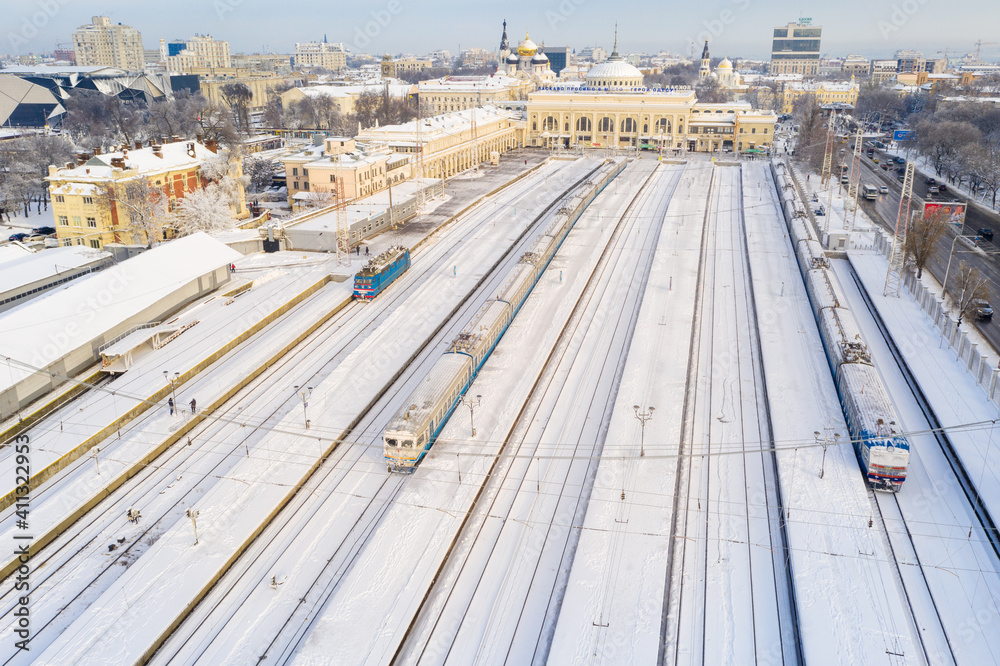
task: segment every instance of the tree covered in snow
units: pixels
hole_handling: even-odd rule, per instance
[[[249,156],[244,160],[243,165],[244,174],[248,179],[250,185],[255,192],[262,190],[271,185],[274,172],[273,164],[268,160],[255,156]]]
[[[181,236],[200,231],[210,232],[232,229],[235,225],[230,205],[231,195],[222,183],[210,183],[203,189],[199,189],[188,193],[177,203],[174,216],[177,230]]]

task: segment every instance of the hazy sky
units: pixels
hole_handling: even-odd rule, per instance
[[[960,0],[948,3],[913,0],[876,1],[862,0],[779,2],[775,0],[700,0],[678,3],[649,0],[507,0],[503,2],[392,0],[358,2],[303,0],[288,3],[257,0],[173,0],[157,3],[115,0],[0,0],[0,53],[50,52],[59,43],[70,44],[72,30],[99,14],[140,29],[146,49],[156,48],[160,39],[185,39],[198,32],[230,41],[232,52],[292,52],[296,41],[330,40],[344,43],[354,52],[424,53],[442,48],[453,52],[473,46],[495,50],[499,43],[502,19],[507,18],[509,38],[516,44],[529,29],[534,41],[578,49],[591,44],[611,49],[614,23],[618,23],[620,52],[665,50],[688,54],[692,44],[709,39],[713,55],[768,58],[772,27],[804,16],[823,26],[823,52],[834,55],[858,52],[870,56],[890,56],[897,48],[915,48],[930,56],[946,48],[955,55],[973,52],[976,39],[1000,41],[1000,4],[993,0]],[[995,61],[1000,55],[998,45],[983,46],[983,56]]]

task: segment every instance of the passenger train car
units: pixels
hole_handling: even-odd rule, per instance
[[[393,246],[370,260],[355,276],[353,297],[358,300],[370,300],[375,298],[392,282],[410,267],[410,257],[408,248],[400,246]]]
[[[782,199],[782,209],[813,310],[859,461],[869,483],[876,489],[898,491],[906,477],[910,450],[909,442],[901,432],[900,422],[882,381],[872,362],[869,350],[853,315],[846,306],[846,300],[821,245],[814,237],[801,209],[797,207],[788,187],[789,182],[782,164],[772,164],[772,172]]]
[[[404,406],[389,422],[384,433],[384,456],[390,471],[411,472],[431,447],[466,391],[508,327],[581,213],[605,186],[624,169],[625,162],[608,162],[591,174],[591,181],[562,205],[549,228],[534,243],[531,250],[524,253],[495,297],[490,299],[453,342],[447,351],[409,397]]]

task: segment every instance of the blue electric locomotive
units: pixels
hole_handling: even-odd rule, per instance
[[[358,300],[371,300],[381,293],[384,289],[410,267],[409,249],[401,246],[393,246],[372,259],[355,275],[353,297]]]

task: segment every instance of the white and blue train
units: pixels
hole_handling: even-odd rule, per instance
[[[598,170],[583,188],[562,205],[548,229],[520,259],[495,297],[490,299],[454,341],[388,424],[384,433],[384,456],[390,471],[411,472],[432,446],[462,397],[501,338],[581,213],[609,182],[624,169],[624,161],[608,162]]]
[[[902,435],[899,419],[880,377],[872,362],[870,353],[852,313],[848,309],[837,278],[830,268],[828,259],[786,186],[790,182],[785,173],[784,165],[779,163],[772,166],[786,222],[834,378],[846,420],[855,446],[856,454],[870,484],[876,489],[898,491],[906,477],[910,451],[909,441]]]

